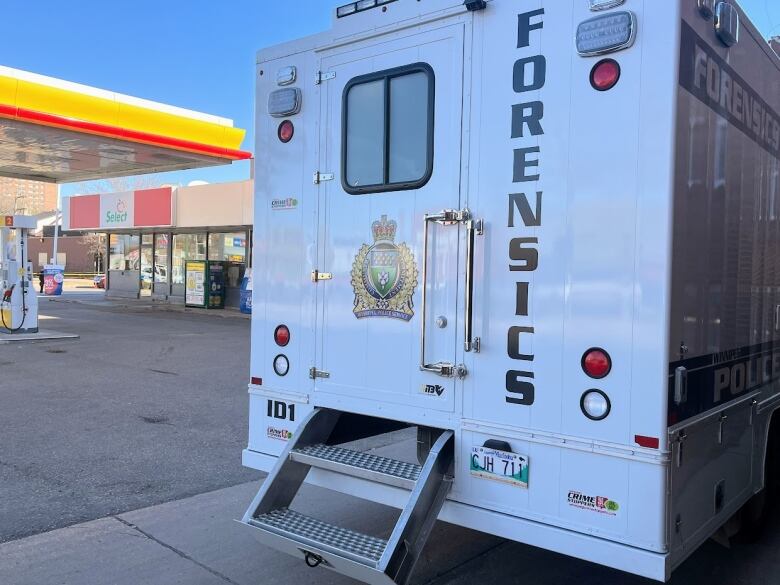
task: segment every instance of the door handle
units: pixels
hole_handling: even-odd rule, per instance
[[[465,296],[464,345],[465,351],[479,353],[481,348],[481,339],[473,336],[473,299],[474,277],[474,254],[475,236],[484,234],[484,225],[483,220],[476,220],[470,217],[466,221],[466,257]]]
[[[435,223],[444,226],[457,225],[464,221],[465,214],[469,212],[447,209],[435,214],[428,214],[424,216],[422,272],[422,284],[420,348],[420,370],[436,374],[443,377],[456,377],[463,378],[468,374],[464,365],[457,365],[447,362],[441,362],[429,363],[426,356],[427,287],[430,225]]]
[[[675,405],[680,405],[687,401],[688,397],[688,370],[684,367],[680,366],[675,369],[674,376],[674,401]]]

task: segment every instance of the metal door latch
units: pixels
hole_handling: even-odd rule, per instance
[[[724,426],[728,418],[728,416],[725,412],[720,414],[719,420],[718,443],[722,445],[724,436]]]
[[[678,468],[682,466],[683,462],[683,450],[684,442],[687,438],[687,434],[684,430],[680,430],[675,441],[678,446],[677,453],[676,464]]]
[[[439,362],[434,364],[421,365],[420,368],[421,371],[433,373],[446,378],[452,378],[463,379],[468,375],[468,371],[464,364],[460,364],[456,365],[451,363],[443,362]]]

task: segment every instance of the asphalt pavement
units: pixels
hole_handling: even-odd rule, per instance
[[[257,544],[250,528],[236,523],[259,487],[261,475],[241,467],[240,455],[246,439],[249,321],[230,313],[206,314],[104,300],[100,292],[82,291],[56,301],[41,301],[47,327],[82,336],[77,340],[0,346],[0,585],[259,585],[263,584],[346,585],[357,582],[321,568],[311,570],[301,561]],[[412,585],[651,585],[648,580],[439,522],[435,528],[414,577]],[[734,544],[729,549],[709,541],[675,573],[671,585],[777,585],[780,581],[780,518],[775,518],[765,538],[757,544]],[[294,506],[299,511],[359,531],[388,536],[398,512],[380,505],[305,485]],[[403,448],[395,439],[381,449]]]
[[[102,300],[102,293],[88,292],[55,300],[41,299],[41,326],[82,336],[79,340],[0,345],[0,542],[255,480],[260,475],[242,467],[240,457],[247,438],[249,333],[249,320],[122,305]]]

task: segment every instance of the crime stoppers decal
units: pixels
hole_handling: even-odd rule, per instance
[[[570,491],[567,498],[569,506],[609,516],[616,516],[620,509],[619,503],[607,497],[590,495],[577,491]]]
[[[289,441],[293,437],[293,433],[285,429],[280,428],[271,426],[267,426],[267,436],[272,439],[276,440],[285,441]]]

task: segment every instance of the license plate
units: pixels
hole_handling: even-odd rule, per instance
[[[471,475],[478,478],[501,482],[519,487],[527,488],[529,475],[529,461],[527,456],[485,447],[473,447],[471,456],[470,469]]]

